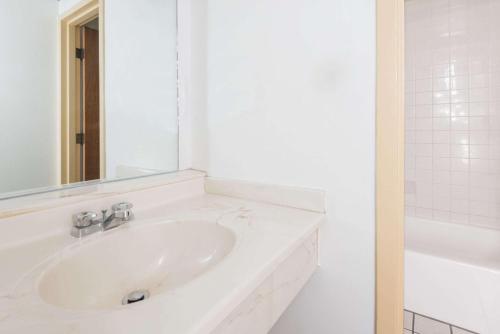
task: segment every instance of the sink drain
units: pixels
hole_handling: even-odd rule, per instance
[[[125,296],[122,300],[122,304],[125,305],[136,303],[144,300],[148,298],[149,298],[150,294],[148,290],[138,290],[131,292]]]

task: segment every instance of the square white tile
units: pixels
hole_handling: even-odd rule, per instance
[[[419,315],[415,315],[414,331],[420,334],[451,334],[450,325],[428,318]]]
[[[413,322],[413,313],[408,311],[404,311],[404,328],[407,329],[412,330]]]

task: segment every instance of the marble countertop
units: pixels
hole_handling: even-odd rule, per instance
[[[185,221],[194,220],[217,223],[233,231],[236,236],[236,243],[233,250],[221,262],[204,274],[183,285],[153,297],[141,303],[102,310],[79,311],[63,309],[48,304],[41,299],[37,291],[37,278],[63,254],[80,247],[82,242],[87,243],[93,242],[93,236],[83,241],[76,240],[61,231],[0,249],[0,333],[36,333],[40,334],[77,333],[209,333],[270,274],[284,260],[308,237],[317,230],[325,215],[320,213],[213,194],[205,194],[186,199],[140,209],[135,212],[136,219],[128,225],[94,238],[103,238],[109,233],[119,233],[120,229],[166,221]]]

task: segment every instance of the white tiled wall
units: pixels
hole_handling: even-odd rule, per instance
[[[443,221],[487,226],[500,229],[500,0],[411,0],[405,2],[406,8],[406,205],[407,215]]]

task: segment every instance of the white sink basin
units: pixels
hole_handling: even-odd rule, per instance
[[[192,280],[220,262],[233,248],[236,238],[232,231],[215,223],[188,221],[156,224],[120,230],[84,245],[47,270],[42,276],[38,286],[39,294],[45,302],[64,308],[85,310],[121,307],[124,296],[136,290],[147,290],[151,297],[175,288]]]

